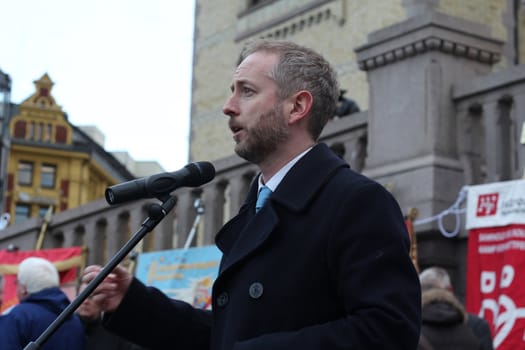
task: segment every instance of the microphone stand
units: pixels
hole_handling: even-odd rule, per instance
[[[173,208],[177,202],[177,198],[174,196],[167,195],[159,199],[163,201],[162,205],[154,203],[149,208],[148,212],[149,216],[142,224],[141,227],[131,238],[113,257],[101,271],[86,287],[59,315],[36,340],[29,343],[23,350],[32,350],[39,349],[74,312],[87,298],[96,288],[114,269],[139,242],[142,238],[156,226]]]

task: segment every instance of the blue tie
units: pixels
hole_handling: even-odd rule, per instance
[[[262,208],[269,196],[272,192],[271,189],[266,186],[263,186],[259,191],[258,197],[256,203],[256,213]]]

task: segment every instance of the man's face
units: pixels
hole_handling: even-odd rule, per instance
[[[277,61],[277,55],[263,52],[256,52],[245,59],[238,67],[233,77],[232,94],[223,107],[223,112],[230,117],[229,126],[233,134],[233,138],[236,143],[235,152],[243,158],[255,164],[259,164],[277,151],[281,143],[288,139],[288,127],[281,103],[277,97],[277,86],[275,82],[270,76],[270,71]]]

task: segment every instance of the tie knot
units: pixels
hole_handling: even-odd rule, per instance
[[[263,186],[259,191],[259,192],[256,204],[256,212],[257,212],[261,209],[272,192],[271,189],[266,186]]]

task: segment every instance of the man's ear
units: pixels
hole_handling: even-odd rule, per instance
[[[17,296],[21,299],[27,297],[28,295],[27,289],[25,285],[21,284],[20,283],[17,287]]]
[[[293,124],[302,120],[309,114],[312,107],[313,101],[313,97],[309,91],[305,90],[301,90],[290,97],[291,107],[289,117],[289,121],[288,119],[289,124]]]

